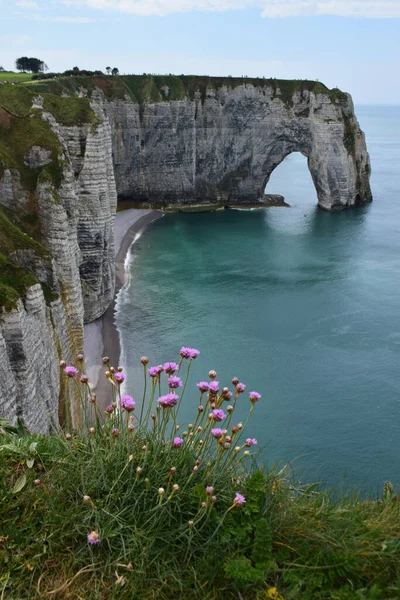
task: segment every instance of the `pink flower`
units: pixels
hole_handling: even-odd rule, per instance
[[[151,377],[155,377],[159,375],[163,370],[163,367],[161,366],[153,366],[148,369],[148,373]]]
[[[180,354],[182,358],[189,359],[194,359],[201,353],[196,349],[192,348],[182,347],[180,351]]]
[[[210,486],[207,486],[206,489],[206,493],[208,496],[212,496],[214,492],[214,487]]]
[[[170,376],[168,379],[168,384],[170,388],[175,388],[182,387],[183,385],[182,379],[176,376]]]
[[[235,497],[233,501],[233,505],[236,506],[242,505],[242,504],[246,503],[246,500],[244,496],[237,492]]]
[[[253,403],[257,402],[261,397],[261,393],[260,395],[258,392],[252,391],[254,392],[250,392],[249,397],[250,401]]]
[[[106,412],[110,414],[114,411],[114,409],[112,405],[109,405],[108,407],[107,405]]]
[[[93,531],[87,536],[87,540],[90,545],[97,545],[100,543],[99,534],[95,531]]]
[[[112,431],[112,436],[114,437],[118,437],[120,433],[119,429],[115,428],[113,428]]]
[[[212,381],[209,385],[209,391],[214,394],[218,393],[219,389],[219,382],[217,381]]]
[[[223,430],[220,428],[213,428],[211,431],[212,434],[214,438],[219,439],[224,435],[224,430]]]
[[[158,399],[158,403],[164,408],[173,407],[177,404],[179,397],[177,394],[173,393],[169,393],[169,394],[162,396]]]
[[[166,373],[170,375],[174,374],[178,369],[180,367],[174,362],[166,362],[163,367],[165,372]]]
[[[209,391],[209,386],[208,382],[203,381],[196,384],[201,393],[205,393],[205,392]]]
[[[214,420],[215,421],[222,421],[225,417],[226,416],[223,410],[219,409],[216,409],[212,411],[212,417]]]
[[[126,378],[126,376],[125,374],[121,372],[117,372],[114,377],[116,382],[120,384],[124,382]]]
[[[245,445],[246,447],[250,447],[254,445],[257,445],[258,442],[257,441],[255,438],[248,438],[247,440],[246,438]]]
[[[64,372],[67,376],[72,378],[73,377],[78,374],[78,370],[73,366],[67,366],[64,368]]]
[[[184,347],[182,347],[180,351],[180,355],[182,358],[189,359],[190,357],[190,348]]]
[[[121,398],[121,407],[128,413],[134,410],[136,406],[136,403],[132,397],[128,395],[123,395]]]
[[[242,383],[238,382],[236,386],[236,389],[238,393],[243,393],[245,391],[246,385]]]
[[[184,442],[183,438],[177,437],[175,437],[173,441],[173,446],[177,448],[181,446]]]

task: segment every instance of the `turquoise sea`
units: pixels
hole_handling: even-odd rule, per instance
[[[304,157],[293,153],[273,172],[267,192],[283,194],[292,207],[247,211],[226,210],[215,213],[168,215],[151,225],[133,245],[126,264],[131,277],[118,298],[117,322],[122,342],[122,360],[128,375],[127,392],[140,399],[141,373],[140,357],[146,353],[154,364],[177,359],[181,345],[196,347],[202,352],[193,365],[193,394],[186,394],[184,415],[190,423],[195,413],[198,398],[194,383],[207,378],[208,369],[215,368],[221,385],[228,385],[233,375],[263,395],[247,431],[256,438],[269,465],[291,463],[297,478],[307,482],[319,481],[336,489],[357,488],[369,496],[379,494],[385,480],[400,484],[400,106],[359,106],[356,110],[371,155],[373,204],[331,215],[316,207],[316,195]],[[240,400],[238,417],[244,418],[249,407],[246,393]]]

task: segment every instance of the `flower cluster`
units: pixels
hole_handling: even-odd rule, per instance
[[[121,408],[127,412],[129,413],[130,412],[134,410],[136,406],[136,403],[132,397],[128,395],[123,395],[121,398]]]
[[[121,389],[127,378],[122,367],[113,367],[108,356],[103,357],[106,378],[110,385],[110,395],[105,413],[99,417],[96,395],[91,391],[87,377],[84,372],[84,355],[78,357],[78,368],[59,362],[67,378],[76,378],[77,386],[65,386],[69,388],[81,388],[87,401],[85,409],[95,410],[96,423],[88,423],[88,443],[94,448],[105,439],[110,448],[123,452],[127,447],[127,466],[133,461],[134,484],[143,487],[150,501],[156,502],[158,511],[169,503],[179,503],[185,492],[190,492],[190,485],[203,486],[204,495],[198,504],[198,513],[189,516],[190,535],[195,535],[197,523],[211,512],[221,509],[221,523],[228,512],[239,508],[246,503],[246,497],[238,491],[229,505],[226,501],[226,495],[219,492],[217,471],[227,472],[234,477],[234,467],[242,469],[241,461],[250,455],[250,449],[257,445],[257,439],[250,437],[242,439],[249,418],[261,396],[258,392],[253,391],[249,393],[250,406],[245,424],[233,421],[235,411],[247,386],[236,377],[232,379],[232,388],[221,386],[215,370],[208,371],[208,381],[202,380],[196,384],[199,393],[195,417],[184,429],[179,420],[179,410],[185,395],[191,363],[200,353],[195,348],[181,347],[179,363],[171,361],[148,368],[149,360],[146,356],[141,358],[145,380],[143,399],[138,404],[131,395],[121,393]],[[101,522],[97,521],[91,526],[96,528],[86,536],[89,546],[100,545]],[[165,476],[161,475],[162,469],[151,470],[153,456],[158,456],[158,460],[174,458],[175,466],[171,466],[172,461],[165,465]],[[181,467],[186,456],[194,456],[190,469]],[[86,494],[83,501],[94,512],[95,505]],[[65,439],[71,444],[75,444],[75,436],[65,432]],[[148,386],[149,377],[153,385]],[[185,368],[186,375],[181,374]]]
[[[180,356],[185,359],[195,359],[200,353],[197,349],[185,347],[182,347],[180,351]]]
[[[148,370],[148,374],[151,375],[149,376],[154,378],[160,375],[163,371],[163,366],[159,365],[160,366],[156,366],[150,367]]]
[[[182,381],[179,377],[175,376],[170,376],[168,379],[168,384],[170,388],[176,388],[184,386]]]
[[[178,395],[174,393],[170,393],[160,397],[157,402],[164,408],[170,408],[174,407],[179,399]]]
[[[166,362],[163,366],[164,371],[169,375],[173,375],[179,368],[178,364],[174,362]]]

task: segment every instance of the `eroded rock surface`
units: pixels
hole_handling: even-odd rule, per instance
[[[39,256],[35,250],[17,250],[9,253],[8,258],[36,277],[38,283],[28,288],[23,296],[11,310],[0,309],[0,350],[1,354],[0,383],[0,416],[14,420],[19,416],[31,431],[48,432],[58,426],[59,414],[64,415],[65,378],[60,376],[59,362],[61,358],[71,364],[83,347],[83,324],[103,314],[113,298],[115,285],[114,252],[114,224],[117,200],[112,160],[111,129],[99,106],[94,106],[97,122],[95,127],[91,124],[76,126],[62,125],[36,101],[33,106],[40,114],[34,113],[34,119],[42,118],[49,125],[59,142],[59,159],[62,169],[59,185],[48,176],[40,178],[34,190],[26,190],[17,169],[4,169],[0,181],[0,204],[19,216],[30,213],[34,207],[35,218],[40,224],[40,238],[49,255]],[[33,146],[24,156],[25,167],[36,170],[50,163],[51,150],[38,146]],[[69,411],[75,423],[79,418],[79,407],[72,387]],[[48,298],[44,296],[42,286],[48,291]]]
[[[208,89],[206,99],[197,94],[194,99],[138,104],[130,98],[102,103],[112,128],[115,175],[119,196],[161,206],[189,205],[193,203],[254,204],[261,199],[272,172],[289,153],[298,151],[307,157],[310,171],[316,188],[319,205],[328,210],[340,209],[372,200],[369,183],[370,162],[363,134],[356,119],[350,95],[341,93],[336,100],[331,94],[315,93],[308,90],[294,93],[291,98],[282,99],[278,89],[244,84],[233,88]]]

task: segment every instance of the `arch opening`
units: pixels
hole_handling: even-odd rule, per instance
[[[265,194],[280,194],[284,196],[285,200],[291,207],[304,209],[313,208],[318,204],[318,198],[317,193],[308,164],[307,157],[302,153],[298,151],[293,151],[286,156],[273,170],[271,174],[266,180],[263,190]]]

